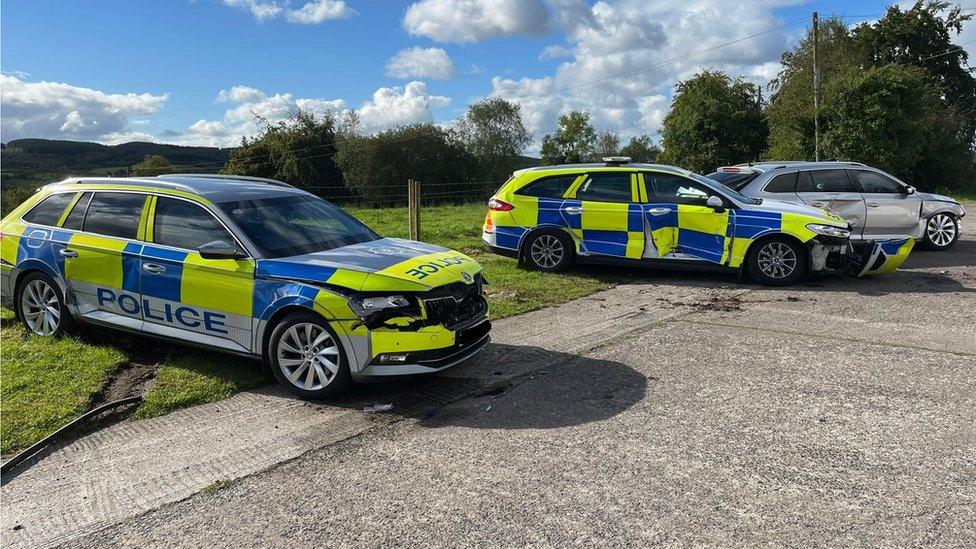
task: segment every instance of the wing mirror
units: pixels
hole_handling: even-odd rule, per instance
[[[246,254],[235,245],[222,240],[218,240],[200,246],[197,250],[201,257],[205,259],[237,259],[247,257]]]
[[[904,189],[905,194],[908,195],[912,195],[916,193],[918,191],[912,186],[906,186]]]
[[[725,211],[725,206],[724,202],[720,196],[713,195],[708,198],[706,202],[706,206],[714,209],[717,213],[721,213]]]

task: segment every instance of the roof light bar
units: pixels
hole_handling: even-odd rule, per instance
[[[631,157],[623,156],[611,156],[605,157],[601,160],[608,166],[617,166],[631,162]]]

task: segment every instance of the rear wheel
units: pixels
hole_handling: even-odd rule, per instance
[[[940,251],[945,250],[952,246],[958,238],[959,233],[958,226],[958,222],[955,217],[947,213],[940,213],[932,216],[927,222],[922,242],[923,247],[927,249]]]
[[[31,333],[41,336],[59,336],[71,327],[73,319],[64,304],[64,297],[57,283],[49,276],[40,272],[31,272],[19,283],[15,303],[17,315]]]
[[[565,270],[571,264],[574,251],[571,239],[565,234],[559,231],[544,230],[531,235],[524,245],[524,256],[529,265],[538,270],[550,272],[557,272]]]
[[[783,286],[796,283],[802,276],[806,268],[807,260],[806,250],[796,242],[782,237],[773,237],[756,243],[750,251],[747,262],[749,273],[755,281],[763,285],[776,286]]]
[[[269,364],[278,382],[291,392],[302,398],[315,399],[333,397],[347,388],[351,379],[348,363],[337,336],[321,317],[311,312],[298,312],[285,317],[275,328],[269,341],[268,358]]]

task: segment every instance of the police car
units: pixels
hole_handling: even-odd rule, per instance
[[[168,175],[154,178],[74,178],[46,186],[2,220],[0,248],[2,263],[2,300],[33,333],[43,336],[60,335],[76,321],[112,327],[265,360],[280,383],[302,398],[335,396],[353,380],[435,372],[464,360],[488,343],[490,327],[480,265],[463,253],[423,243],[380,236],[327,201],[278,181],[234,176]]]
[[[545,166],[517,171],[491,198],[483,229],[483,243],[488,250],[527,262],[532,267],[545,271],[561,271],[575,261],[660,266],[706,266],[744,270],[757,281],[768,286],[793,284],[808,272],[846,271],[858,275],[892,272],[906,259],[915,242],[910,238],[859,241],[856,246],[850,241],[851,227],[841,218],[822,209],[773,200],[749,198],[710,179],[674,166],[631,163],[627,157],[612,157],[599,164]]]

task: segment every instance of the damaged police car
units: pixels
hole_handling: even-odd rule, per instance
[[[299,397],[318,398],[336,395],[354,380],[436,372],[464,360],[488,344],[490,327],[481,266],[463,253],[419,242],[382,237],[329,202],[276,180],[195,174],[137,178],[74,178],[48,185],[4,218],[0,224],[3,305],[12,309],[30,331],[41,336],[58,335],[77,321],[111,327],[265,360],[280,383]]]

